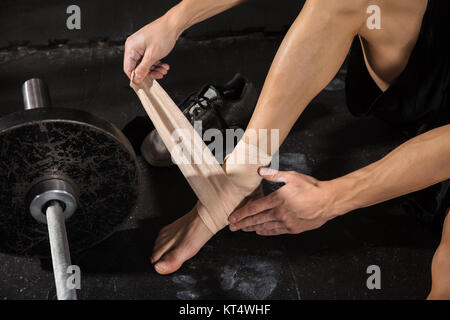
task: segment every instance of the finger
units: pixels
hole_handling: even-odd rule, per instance
[[[292,174],[291,172],[287,172],[275,170],[270,168],[262,167],[258,170],[259,175],[264,178],[264,179],[272,182],[281,183],[288,183]]]
[[[135,70],[135,74],[134,81],[135,83],[140,84],[148,74],[154,62],[152,58],[152,52],[148,50],[149,51],[146,51],[144,56],[141,61],[138,65]]]
[[[125,57],[124,60],[124,64],[123,69],[126,75],[130,78],[131,78],[131,74],[133,70],[134,70],[136,66],[136,62],[133,60],[127,57]]]
[[[170,71],[170,65],[166,63],[164,63],[160,61],[159,61],[153,65],[156,67],[160,67],[163,68],[168,71],[169,69]]]
[[[162,61],[157,61],[151,66],[150,70],[154,70],[157,66],[158,68],[158,66],[161,62]]]
[[[153,72],[153,70],[150,74],[153,79],[161,79],[165,76],[164,75],[158,72]]]
[[[158,66],[151,70],[152,72],[155,71],[153,72],[158,72],[164,75],[165,75],[169,72],[167,70],[163,68]]]
[[[230,223],[234,224],[241,220],[245,218],[256,214],[276,207],[280,205],[282,201],[276,192],[275,192],[265,197],[251,201],[244,206],[240,208],[230,215],[229,220]]]
[[[289,234],[289,230],[285,228],[276,228],[278,229],[264,230],[259,231],[255,232],[259,235],[264,236],[269,236],[285,234]]]
[[[128,77],[131,78],[131,74],[132,72],[136,67],[139,61],[142,57],[137,51],[133,50],[126,50],[125,52],[123,64],[123,68]]]
[[[275,210],[271,209],[255,215],[247,217],[233,224],[230,224],[230,230],[233,231],[237,231],[237,230],[265,223],[266,222],[276,220],[275,217]]]
[[[285,228],[285,226],[282,222],[278,221],[269,221],[264,223],[248,227],[248,231],[255,231],[257,232],[267,230],[280,229]]]
[[[169,65],[160,61],[158,61],[150,67],[150,74],[152,78],[157,79],[161,79],[167,74],[170,67]]]

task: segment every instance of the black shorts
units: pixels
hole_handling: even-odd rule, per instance
[[[346,85],[346,101],[350,112],[356,116],[367,115],[373,115],[387,122],[400,130],[410,138],[430,130],[450,123],[450,28],[447,21],[450,10],[450,1],[436,0],[429,0],[427,9],[424,16],[419,36],[406,67],[397,79],[386,91],[382,92],[373,80],[367,70],[359,37],[355,37],[350,52]],[[443,182],[405,197],[405,207],[426,223],[442,222],[450,202],[450,179]]]

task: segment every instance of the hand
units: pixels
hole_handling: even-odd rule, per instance
[[[250,202],[230,215],[229,219],[231,231],[242,230],[248,232],[254,231],[260,235],[297,234],[306,231],[318,228],[331,219],[337,216],[334,212],[333,203],[334,199],[334,195],[331,189],[327,187],[327,183],[319,181],[312,177],[295,172],[284,172],[266,168],[259,168],[259,174],[265,179],[272,182],[285,183],[281,188],[265,197]]]
[[[136,84],[140,84],[149,72],[154,79],[160,79],[164,77],[170,68],[169,65],[160,61],[169,54],[174,47],[177,40],[181,32],[169,22],[168,18],[164,16],[142,28],[132,35],[126,40],[123,67],[126,74],[130,79],[134,69],[135,75],[133,80]]]

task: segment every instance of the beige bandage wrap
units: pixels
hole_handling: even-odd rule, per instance
[[[259,167],[269,165],[271,157],[254,145],[246,143],[242,139],[230,155],[226,157],[224,167],[222,168],[202,139],[169,96],[157,82],[147,77],[142,84],[136,85],[131,81],[131,86],[138,96],[144,108],[173,158],[198,198],[197,209],[200,217],[210,231],[214,234],[228,225],[228,217],[242,202],[248,196],[260,185],[261,179],[257,172]],[[186,161],[185,154],[194,155],[202,155],[202,162]],[[184,152],[175,152],[181,146]],[[177,135],[174,134],[177,129]]]
[[[219,215],[202,204],[201,199],[197,207],[198,213],[211,232],[215,233],[228,225],[228,216],[238,207],[242,204],[242,202],[256,190],[260,184],[262,179],[258,173],[259,167],[270,165],[271,157],[253,145],[246,143],[241,139],[234,150],[225,159],[223,168],[224,172],[223,176],[226,177],[218,186],[218,192],[224,194],[220,201],[228,202],[228,208],[225,215]]]

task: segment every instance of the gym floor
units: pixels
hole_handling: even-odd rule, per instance
[[[80,266],[82,273],[82,287],[78,294],[81,299],[424,299],[430,287],[430,263],[440,235],[405,213],[398,200],[359,210],[330,222],[321,228],[304,234],[263,238],[254,234],[224,230],[216,236],[192,259],[173,275],[161,276],[154,271],[149,260],[154,241],[160,228],[187,212],[195,202],[194,195],[177,167],[155,168],[148,165],[139,157],[142,176],[139,201],[130,216],[112,236],[100,244],[72,258],[72,262]],[[48,83],[54,106],[88,110],[110,121],[121,129],[137,116],[143,116],[144,112],[122,71],[123,47],[109,43],[96,42],[87,47],[69,48],[63,45],[38,49],[19,48],[0,51],[0,116],[22,109],[21,84],[30,77],[40,77]],[[322,179],[332,179],[379,159],[404,140],[400,134],[374,118],[353,118],[346,109],[344,91],[345,67],[333,81],[310,105],[295,126],[280,151],[281,170],[295,170]],[[206,83],[224,83],[239,71],[261,87],[281,37],[250,33],[240,36],[197,41],[182,39],[168,59],[172,67],[168,78],[160,82],[177,102]],[[0,254],[0,299],[55,299],[54,281],[49,261]],[[366,268],[377,264],[381,270],[381,290],[368,290]],[[135,136],[142,133],[143,128],[136,126]],[[265,184],[266,192],[274,187]]]

